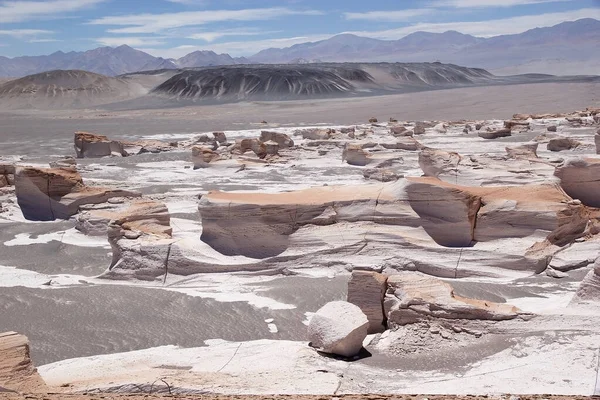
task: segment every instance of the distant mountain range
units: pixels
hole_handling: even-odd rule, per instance
[[[111,76],[146,70],[186,68],[223,65],[266,63],[355,62],[429,62],[437,61],[512,73],[600,74],[600,21],[588,18],[544,28],[537,28],[518,34],[482,38],[451,31],[440,33],[416,32],[398,40],[380,40],[348,34],[341,34],[322,41],[298,44],[290,47],[266,49],[248,58],[235,58],[227,54],[217,54],[212,51],[196,51],[176,60],[155,57],[125,45],[116,48],[104,47],[84,52],[57,52],[46,56],[20,57],[12,58],[0,57],[0,76],[17,77],[53,70],[79,69]]]

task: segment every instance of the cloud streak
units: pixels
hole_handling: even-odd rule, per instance
[[[354,13],[348,12],[343,14],[346,20],[362,20],[386,22],[401,22],[410,21],[416,17],[420,17],[434,13],[436,10],[432,8],[425,8],[421,9],[413,9],[394,11],[373,11],[361,13]]]
[[[63,18],[65,13],[69,13],[91,7],[103,2],[107,0],[50,0],[48,1],[8,1],[0,2],[0,22],[5,23],[12,23],[23,22],[31,20],[51,18]]]
[[[479,8],[502,7],[507,8],[522,5],[563,2],[567,2],[571,0],[436,0],[429,5],[432,7],[441,7],[464,8]]]
[[[11,30],[0,30],[0,35],[13,37],[19,39],[31,36],[46,35],[52,34],[55,32],[47,30],[29,29],[13,29]]]
[[[109,33],[132,34],[163,32],[170,29],[192,26],[198,26],[220,22],[259,21],[272,20],[288,16],[303,15],[321,15],[321,12],[316,10],[298,10],[282,7],[275,7],[273,8],[243,9],[237,10],[222,10],[200,11],[156,14],[142,14],[118,16],[106,16],[87,22],[93,25],[118,26],[123,26],[123,28],[110,29]]]

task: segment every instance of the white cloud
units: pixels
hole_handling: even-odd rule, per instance
[[[450,30],[455,30],[465,34],[470,34],[475,36],[486,37],[499,35],[520,33],[533,28],[549,26],[555,25],[567,21],[571,21],[584,18],[591,18],[600,19],[600,8],[583,9],[563,12],[521,16],[501,19],[472,22],[425,23],[420,23],[396,29],[377,31],[361,31],[345,32],[361,36],[390,40],[399,39],[409,34],[419,31],[424,31],[436,33],[444,32]]]
[[[219,38],[231,36],[249,36],[264,35],[278,33],[278,31],[262,31],[256,28],[241,28],[239,29],[229,29],[217,31],[210,31],[196,32],[186,37],[189,39],[198,40],[202,40],[208,42],[212,42]]]
[[[107,0],[50,0],[48,1],[5,1],[0,3],[0,22],[8,23],[21,22],[30,20],[50,18],[63,17],[65,13],[72,12],[90,7]]]
[[[281,7],[266,8],[231,10],[193,11],[189,12],[154,14],[144,14],[117,16],[106,16],[88,22],[94,25],[122,26],[125,28],[110,29],[109,32],[122,34],[149,33],[161,32],[170,29],[179,28],[189,26],[196,26],[205,25],[210,23],[230,21],[259,21],[276,19],[287,16],[300,15],[320,15],[321,13],[315,10],[297,10]]]
[[[16,38],[22,38],[30,36],[45,35],[52,34],[55,32],[47,30],[27,29],[14,29],[10,30],[0,30],[0,35],[9,36]]]
[[[442,7],[465,8],[475,8],[498,7],[511,7],[521,5],[546,3],[561,2],[568,2],[573,0],[438,0],[431,3],[430,5],[434,7]]]
[[[104,37],[96,38],[95,41],[100,44],[106,46],[116,47],[122,45],[128,45],[133,47],[140,46],[161,46],[165,44],[164,37],[134,37],[128,36],[126,37]]]
[[[425,8],[421,9],[412,9],[393,11],[373,11],[361,13],[344,13],[344,17],[348,20],[364,20],[386,22],[398,22],[409,21],[416,17],[431,14],[437,11],[432,8]]]

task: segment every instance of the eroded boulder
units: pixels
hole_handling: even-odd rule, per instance
[[[110,140],[107,136],[84,132],[75,132],[74,137],[74,145],[77,158],[97,158],[111,156],[121,156],[125,155],[125,151],[121,142]]]
[[[316,312],[311,319],[308,328],[308,335],[311,346],[325,353],[338,355],[349,358],[357,355],[361,350],[363,346],[363,342],[368,333],[369,325],[369,321],[367,317],[359,307],[351,303],[340,301],[328,303]]]
[[[563,137],[557,138],[551,138],[547,145],[547,149],[550,151],[556,152],[573,149],[581,145],[581,142],[578,141],[571,138]]]
[[[522,145],[505,147],[505,149],[509,158],[518,159],[534,159],[538,158],[537,151],[539,143],[534,142],[532,143],[527,143]]]
[[[459,164],[463,158],[458,153],[439,150],[428,148],[424,148],[419,154],[419,164],[425,176],[433,177],[437,177],[442,174],[452,173],[457,173]]]
[[[573,303],[589,302],[596,303],[600,303],[600,258],[598,258],[595,263],[593,269],[589,272],[581,283],[573,299]]]
[[[364,166],[369,164],[372,160],[369,153],[363,149],[363,145],[349,143],[345,145],[342,155],[342,161],[344,161],[351,165],[360,166]]]
[[[209,167],[209,164],[220,159],[219,154],[214,151],[210,148],[203,146],[192,146],[192,161],[194,165],[194,169],[206,168]]]
[[[285,149],[293,147],[295,144],[293,140],[286,134],[277,132],[269,131],[261,131],[260,141],[265,142],[272,141],[277,143],[281,149]]]
[[[492,140],[495,139],[505,137],[512,136],[511,129],[507,128],[503,128],[503,129],[492,130],[488,131],[479,131],[478,136],[484,139]]]

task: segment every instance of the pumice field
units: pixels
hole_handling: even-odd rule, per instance
[[[598,392],[600,276],[600,106],[591,83],[564,82],[442,90],[434,101],[427,92],[357,99],[294,100],[290,102],[229,104],[141,110],[118,108],[46,111],[5,110],[0,127],[4,131],[0,164],[0,328],[0,385],[7,391],[77,394],[297,394],[328,395],[388,393],[472,394],[491,393],[590,395]],[[504,106],[483,112],[460,105],[460,99],[478,98],[484,91],[496,98],[523,93],[531,104],[525,111]],[[588,105],[552,105],[555,85],[580,94],[577,101]],[[338,102],[358,111],[341,116]],[[443,108],[449,98],[458,98],[455,106]]]

